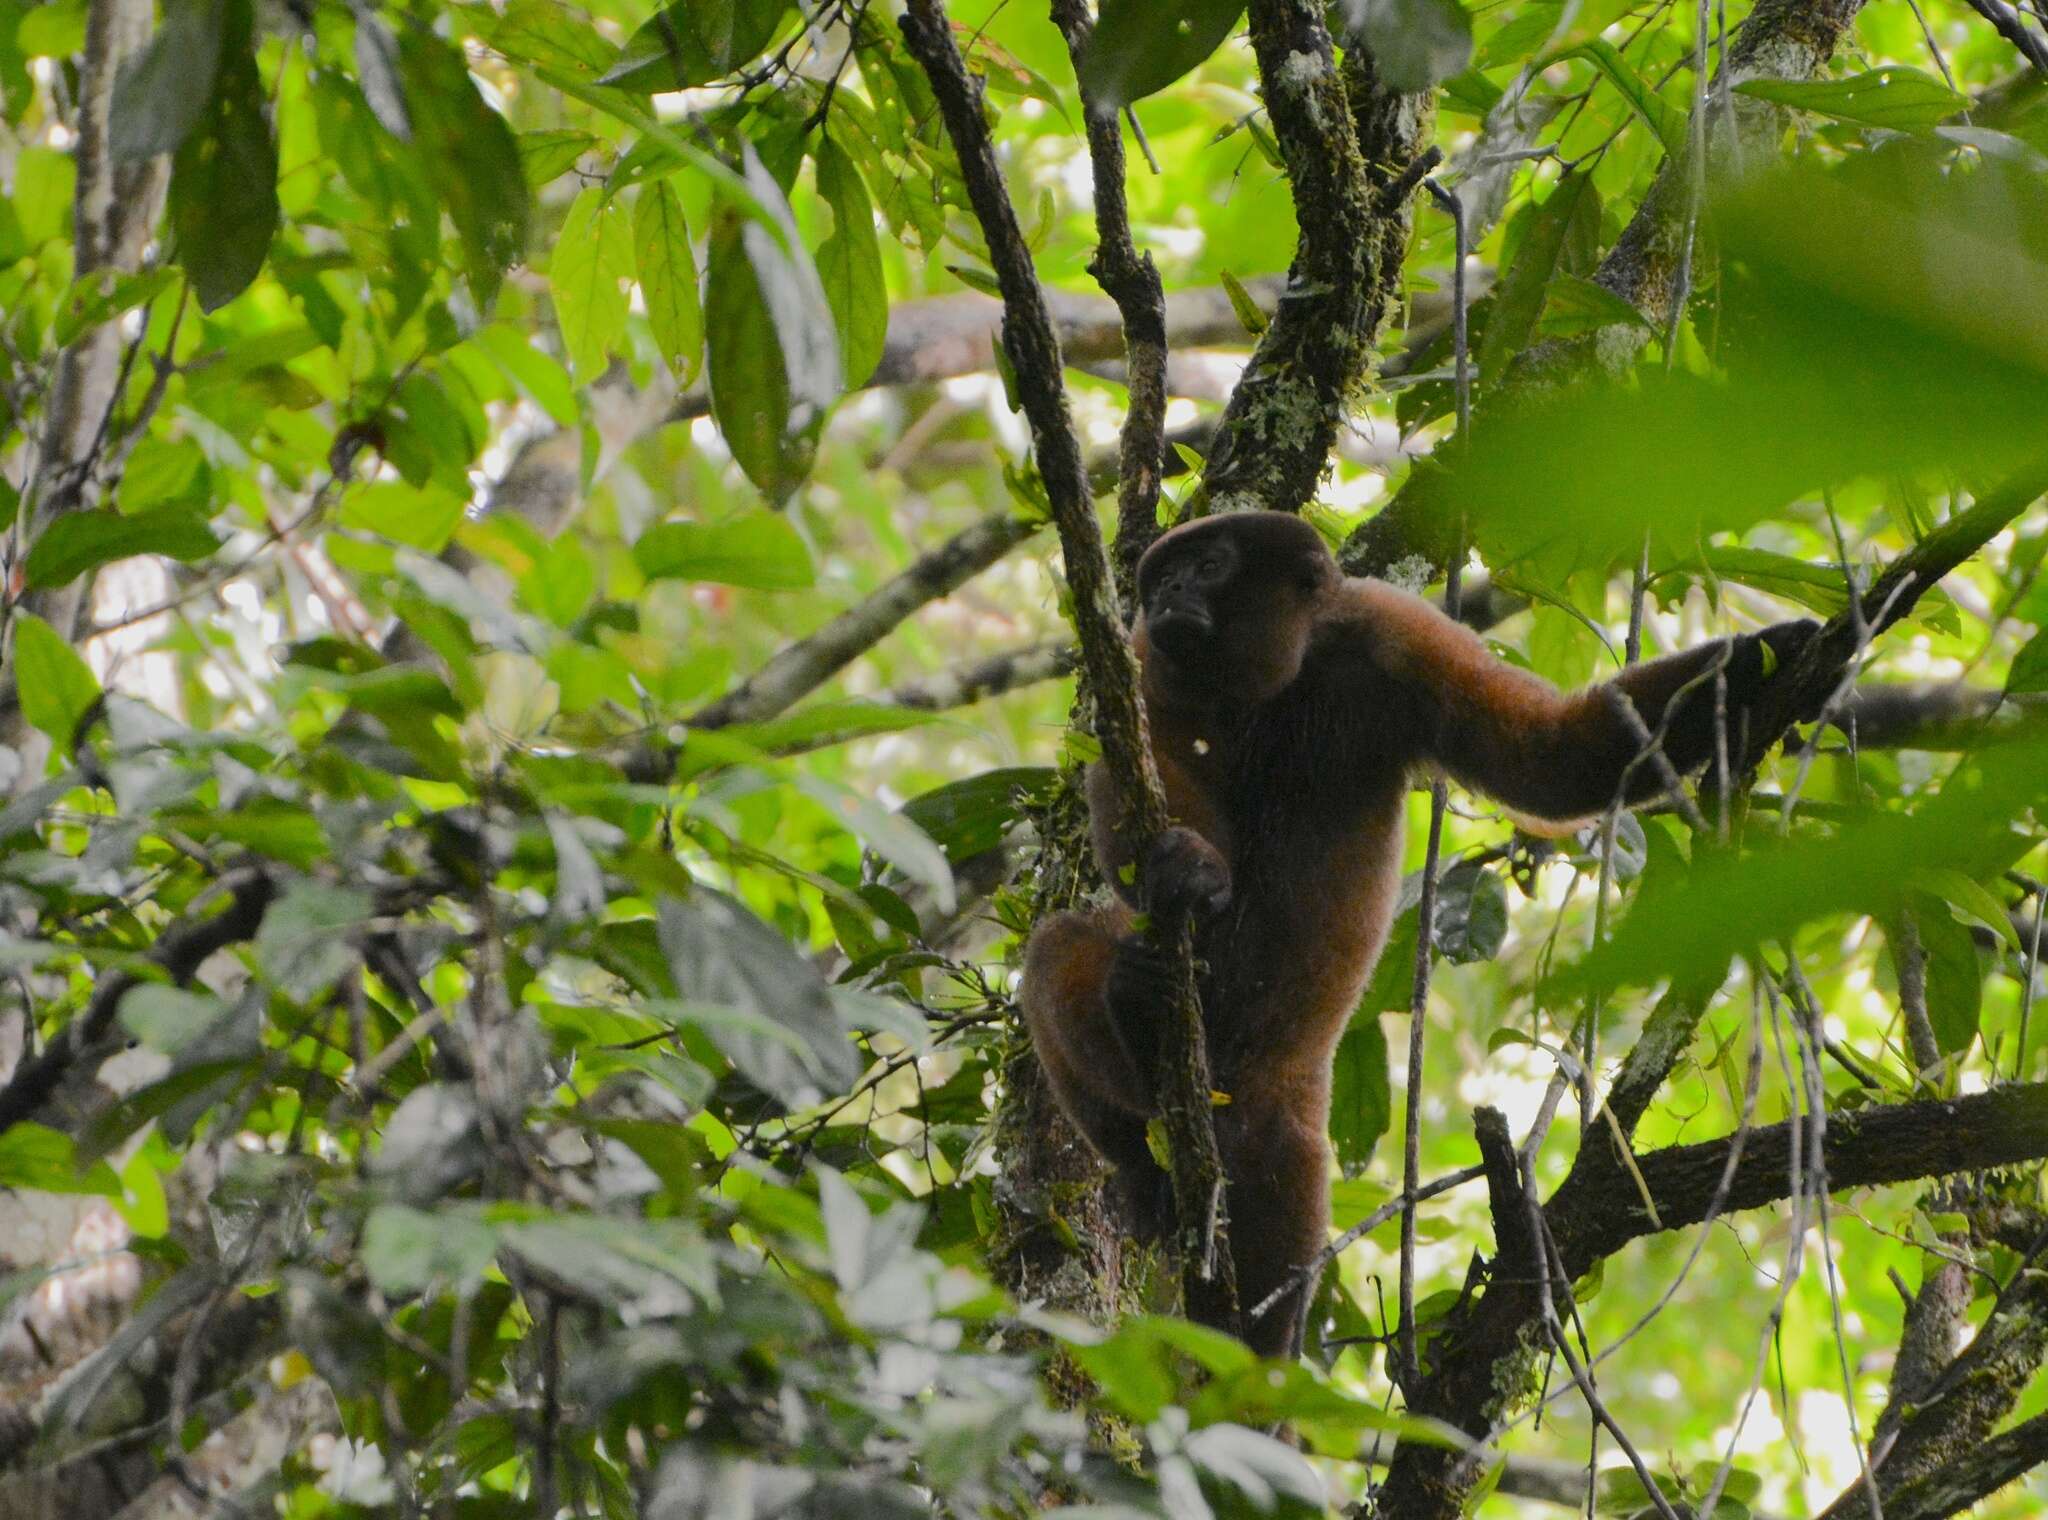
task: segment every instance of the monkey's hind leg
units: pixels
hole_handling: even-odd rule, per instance
[[[1113,989],[1130,998],[1138,995],[1129,983],[1144,972],[1126,962],[1126,947],[1137,942],[1122,933],[1128,916],[1114,911],[1058,914],[1043,920],[1027,948],[1020,1002],[1035,1050],[1062,1109],[1116,1173],[1116,1190],[1133,1233],[1148,1239],[1171,1229],[1171,1184],[1146,1145],[1145,1120],[1152,1110],[1149,1074],[1150,1047],[1133,1051],[1122,1022],[1112,1013]]]

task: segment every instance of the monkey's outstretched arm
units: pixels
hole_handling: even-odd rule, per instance
[[[1809,621],[1788,622],[1732,639],[1722,639],[1630,668],[1614,680],[1570,694],[1493,656],[1478,637],[1422,600],[1388,588],[1369,584],[1360,599],[1376,660],[1414,705],[1419,757],[1440,764],[1457,780],[1535,817],[1562,820],[1597,814],[1617,798],[1638,802],[1663,790],[1664,772],[1644,755],[1644,736],[1659,736],[1664,757],[1681,775],[1696,769],[1713,757],[1718,716],[1725,712],[1731,750],[1739,752],[1746,714],[1770,673],[1792,659],[1820,625]]]

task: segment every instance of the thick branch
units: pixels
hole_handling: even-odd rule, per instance
[[[1125,339],[1128,406],[1119,449],[1118,518],[1114,565],[1120,599],[1127,612],[1135,616],[1136,564],[1158,533],[1157,508],[1164,455],[1168,346],[1165,300],[1159,273],[1149,255],[1140,255],[1133,240],[1126,197],[1126,165],[1120,125],[1114,109],[1104,109],[1083,90],[1099,243],[1089,268],[1120,312]],[[1053,19],[1065,38],[1078,77],[1093,25],[1086,0],[1053,0]]]
[[[2048,1414],[2027,1421],[1979,1445],[1967,1458],[1958,1461],[1883,1499],[1885,1520],[1943,1520],[1970,1508],[2048,1460]]]
[[[1215,509],[1297,509],[1314,494],[1351,397],[1367,373],[1390,291],[1382,282],[1379,192],[1408,162],[1367,166],[1320,2],[1313,0],[1251,0],[1250,31],[1265,103],[1292,187],[1299,237],[1285,295],[1226,411],[1206,472],[1205,485]]]
[[[1134,659],[1117,610],[1084,463],[1064,393],[1062,354],[1037,274],[1000,173],[978,91],[966,71],[940,0],[909,0],[901,23],[906,42],[932,84],[1003,293],[1003,339],[1061,543],[1085,676],[1095,703],[1104,765],[1128,815],[1127,830],[1142,851],[1166,823],[1164,797],[1150,754]],[[1180,1220],[1188,1233],[1183,1287],[1191,1316],[1235,1329],[1236,1305],[1230,1258],[1214,1225],[1223,1182],[1212,1124],[1206,1050],[1192,970],[1191,935],[1184,918],[1179,924],[1154,923],[1153,934],[1171,946],[1180,971],[1158,1080]]]

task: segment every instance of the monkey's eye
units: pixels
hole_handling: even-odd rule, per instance
[[[1213,580],[1219,577],[1222,570],[1222,561],[1217,557],[1212,555],[1206,557],[1199,562],[1196,568],[1196,572],[1199,577],[1206,580]]]

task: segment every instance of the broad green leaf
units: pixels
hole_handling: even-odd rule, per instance
[[[859,795],[800,769],[792,773],[793,784],[834,816],[836,820],[892,866],[927,889],[940,912],[951,912],[956,897],[952,870],[942,852],[925,833],[905,817]]]
[[[1857,124],[1907,132],[1931,128],[1968,107],[1969,101],[1932,76],[1911,67],[1884,67],[1841,79],[1801,81],[1757,78],[1735,86],[1737,92],[1782,105]]]
[[[199,513],[180,506],[170,506],[129,516],[106,510],[77,512],[55,519],[40,535],[25,560],[24,573],[30,587],[57,587],[105,564],[138,555],[159,555],[187,562],[203,559],[219,549],[219,542]]]
[[[565,367],[549,352],[533,343],[518,327],[499,322],[483,329],[470,340],[531,397],[560,427],[574,427],[580,422],[580,410],[576,389]]]
[[[817,251],[817,270],[836,325],[842,353],[844,379],[849,388],[865,384],[881,360],[887,328],[888,301],[872,204],[858,168],[829,133],[818,142],[815,161],[818,192],[832,210],[834,229]]]
[[[1354,1017],[1339,1043],[1332,1072],[1332,1094],[1330,1112],[1330,1137],[1344,1175],[1353,1177],[1369,1165],[1378,1140],[1390,1126],[1391,1104],[1387,1040],[1377,1012],[1365,1012]]]
[[[1528,344],[1554,278],[1566,272],[1563,265],[1574,238],[1588,234],[1597,242],[1600,218],[1600,199],[1590,171],[1574,171],[1564,175],[1532,213],[1507,277],[1496,292],[1479,353],[1479,372],[1488,384],[1499,383],[1509,360]]]
[[[1549,284],[1539,330],[1546,336],[1569,336],[1617,325],[1648,327],[1647,319],[1629,302],[1593,281],[1559,273]]]
[[[218,74],[207,104],[174,156],[168,202],[178,255],[204,311],[213,312],[246,289],[264,265],[280,218],[276,189],[278,160],[267,117],[268,98],[255,60],[249,0],[226,0]]]
[[[749,148],[746,154],[746,186],[772,220],[768,224],[729,208],[721,213],[711,242],[706,295],[706,341],[713,412],[729,448],[749,479],[778,506],[808,477],[822,425],[840,392],[842,368],[831,314],[816,271],[800,243],[780,188]]]
[[[204,991],[190,991],[157,983],[148,983],[132,988],[123,995],[118,1008],[119,1023],[151,1049],[172,1055],[221,1019],[229,1010],[219,999]]]
[[[358,954],[350,939],[375,911],[369,895],[357,889],[313,880],[302,880],[292,884],[266,914],[256,939],[257,958],[267,978],[289,996],[304,1002],[329,989],[355,962]]]
[[[1459,0],[1344,0],[1353,27],[1370,50],[1380,79],[1391,90],[1416,93],[1431,88],[1466,70],[1474,50],[1471,18]]]
[[[219,70],[226,0],[166,0],[163,23],[144,49],[127,60],[120,72],[111,114],[110,143],[116,161],[132,161],[177,151],[205,111]]]
[[[1057,773],[1050,767],[1006,767],[958,780],[924,793],[904,803],[900,811],[932,839],[956,865],[996,847],[1025,816],[1026,807],[1043,799],[1054,783]]]
[[[1507,897],[1500,875],[1475,862],[1462,861],[1444,872],[1439,882],[1434,927],[1435,947],[1452,963],[1465,964],[1491,959],[1498,951],[1507,931]]]
[[[1104,0],[1080,68],[1080,83],[1099,109],[1118,109],[1168,86],[1208,58],[1232,32],[1245,8],[1244,0],[1179,0],[1164,4],[1151,0]]]
[[[60,751],[68,747],[80,720],[100,700],[101,690],[85,660],[49,623],[31,613],[17,610],[14,616],[14,673],[23,714],[34,727],[46,734]]]
[[[638,28],[597,83],[636,93],[658,93],[686,88],[724,77],[753,60],[773,38],[788,9],[787,0],[677,0]]]
[[[583,189],[571,205],[551,257],[549,281],[559,327],[574,373],[586,384],[602,374],[614,349],[624,334],[630,300],[624,284],[633,274],[633,249],[623,210],[610,202],[601,186]]]
[[[2023,949],[2019,936],[2004,905],[1982,884],[1957,870],[1931,869],[1914,873],[1916,881],[1931,894],[1983,924],[2016,951]]]
[[[553,129],[522,132],[517,138],[524,172],[530,185],[536,190],[549,184],[573,167],[588,153],[599,147],[599,139],[587,132],[568,129]]]
[[[463,240],[469,281],[480,307],[490,307],[504,272],[523,258],[529,233],[532,202],[515,140],[504,118],[486,104],[470,76],[462,55],[423,26],[408,26],[399,44],[400,71],[413,126],[417,160]]]
[[[484,8],[478,17],[492,45],[510,57],[547,67],[589,75],[606,68],[613,60],[614,49],[577,9],[549,0],[512,0],[498,16]]]
[[[1913,916],[1924,954],[1927,1010],[1937,1045],[1945,1056],[1966,1051],[1977,1037],[1981,1018],[1983,970],[1971,932],[1950,913],[1946,904],[1937,898],[1917,893],[1912,900]]]
[[[57,3],[31,6],[22,15],[17,28],[16,43],[22,53],[29,57],[69,58],[83,50],[86,35],[88,6],[85,0],[57,0]]]
[[[733,898],[701,888],[687,901],[664,899],[658,913],[659,942],[675,984],[684,999],[709,1009],[728,1008],[759,1024],[706,1025],[707,1033],[750,1079],[786,1104],[798,1105],[849,1086],[859,1076],[860,1062],[841,1025],[823,979],[783,936]]]
[[[492,1227],[466,1208],[444,1204],[431,1212],[392,1202],[373,1208],[364,1224],[359,1257],[371,1280],[386,1293],[403,1296],[420,1293],[437,1284],[464,1295],[477,1287],[496,1255],[497,1237]]]
[[[815,570],[804,542],[787,520],[768,512],[753,512],[715,524],[676,522],[658,524],[644,533],[634,546],[634,560],[650,579],[667,578],[714,582],[765,590],[801,590],[815,584]]]
[[[666,179],[649,182],[639,192],[633,218],[633,251],[642,295],[656,343],[679,384],[687,386],[696,377],[703,359],[704,321],[698,285],[698,271],[680,198]]]
[[[1685,150],[1687,135],[1687,116],[1664,101],[1611,42],[1596,37],[1561,54],[1561,58],[1582,57],[1590,61],[1614,86],[1631,109],[1648,124],[1657,135],[1668,156],[1676,157]]]
[[[36,1122],[23,1120],[11,1124],[0,1136],[0,1189],[21,1189],[60,1194],[87,1194],[118,1197],[122,1191],[114,1171],[103,1161],[82,1169],[71,1136]]]
[[[2048,629],[2037,633],[2014,657],[2009,670],[2006,687],[2007,694],[2013,696],[2048,693]]]

